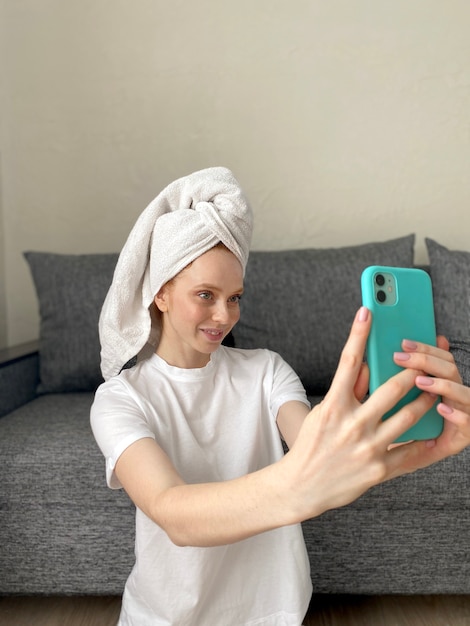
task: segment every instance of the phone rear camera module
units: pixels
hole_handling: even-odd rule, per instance
[[[395,306],[398,300],[396,279],[392,268],[381,268],[372,276],[375,302],[382,306],[389,307]]]
[[[378,290],[376,296],[377,296],[377,300],[381,303],[384,303],[386,299],[386,293],[382,290]]]

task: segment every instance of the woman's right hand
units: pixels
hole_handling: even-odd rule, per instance
[[[388,450],[391,443],[418,420],[433,404],[434,398],[426,392],[383,423],[380,417],[414,386],[417,370],[407,368],[383,385],[366,401],[362,402],[368,386],[368,372],[362,361],[372,315],[365,309],[361,309],[355,319],[330,390],[321,404],[305,415],[307,409],[303,403],[293,403],[280,418],[284,427],[288,416],[293,417],[294,428],[287,429],[293,447],[282,459],[255,472],[225,481],[200,484],[186,484],[155,440],[148,438],[137,440],[120,455],[115,468],[116,476],[133,501],[144,513],[164,530],[176,545],[206,547],[232,543],[275,528],[295,523],[351,502],[373,485],[410,470],[403,453],[416,444],[408,444]]]
[[[318,515],[329,509],[340,507],[353,501],[374,485],[410,471],[405,462],[411,443],[389,449],[396,438],[417,422],[431,407],[436,399],[434,395],[424,392],[415,400],[399,410],[396,414],[382,422],[382,418],[415,384],[415,379],[419,372],[411,369],[404,369],[376,390],[366,401],[362,401],[368,386],[368,371],[363,362],[366,343],[371,323],[371,313],[363,306],[357,314],[341,356],[331,388],[321,403],[313,408],[305,420],[291,449],[281,462],[292,481],[290,488],[294,507],[299,507],[296,516],[303,519]]]

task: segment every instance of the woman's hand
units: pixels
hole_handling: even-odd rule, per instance
[[[279,461],[250,474],[219,483],[185,484],[166,455],[153,439],[139,439],[123,452],[116,464],[116,475],[137,506],[166,531],[177,545],[209,546],[224,545],[282,526],[293,524],[353,501],[374,485],[425,466],[461,450],[470,443],[470,390],[463,386],[445,340],[439,339],[439,348],[404,342],[404,353],[395,357],[404,368],[363,402],[368,386],[368,371],[363,358],[371,320],[370,312],[362,307],[357,314],[330,389],[324,400],[306,415],[296,404],[296,423],[304,420],[296,437],[298,424],[291,435],[293,442],[291,450]],[[444,432],[436,441],[410,443],[390,448],[392,442],[417,422],[435,402],[436,393],[444,398],[438,409],[446,420]],[[381,417],[416,385],[424,392],[383,422]]]
[[[410,365],[380,387],[365,402],[361,402],[368,386],[368,370],[364,367],[363,358],[371,320],[370,312],[365,308],[361,308],[356,316],[348,339],[343,350],[336,374],[329,391],[322,402],[314,408],[306,418],[291,450],[284,458],[287,475],[291,477],[293,494],[300,509],[299,515],[304,518],[320,514],[326,510],[344,505],[354,500],[372,486],[396,476],[411,471],[416,468],[409,464],[408,452],[415,444],[408,444],[389,450],[390,446],[395,439],[418,421],[435,402],[435,390],[428,394],[425,384],[419,397],[398,411],[386,421],[382,421],[382,416],[395,406],[398,401],[415,386],[415,382],[423,367],[422,359],[414,365]]]
[[[413,463],[415,468],[424,467],[448,456],[458,453],[470,444],[470,388],[463,385],[462,381],[453,357],[449,351],[449,342],[441,335],[437,340],[437,347],[427,345],[405,339],[402,344],[403,352],[396,353],[394,357],[396,364],[412,370],[419,370],[426,375],[417,375],[415,383],[419,389],[441,396],[443,400],[437,406],[438,411],[445,421],[443,433],[435,440],[431,440],[415,447],[407,463]]]

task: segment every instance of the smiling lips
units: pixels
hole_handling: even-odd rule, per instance
[[[219,329],[201,329],[204,334],[209,341],[220,341],[220,340],[224,335],[224,331]]]

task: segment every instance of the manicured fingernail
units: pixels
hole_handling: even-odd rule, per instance
[[[406,361],[410,359],[410,354],[402,352],[395,352],[394,354],[394,358],[399,361]]]
[[[432,440],[427,440],[425,444],[426,446],[426,448],[432,448],[436,446],[436,442],[433,438]]]
[[[417,376],[416,379],[416,383],[423,386],[432,386],[434,383],[434,379],[430,377],[424,376]]]
[[[357,314],[357,320],[361,322],[363,322],[367,321],[369,313],[369,312],[368,308],[363,306],[363,307],[360,308]]]
[[[402,347],[405,349],[410,350],[412,351],[417,350],[418,347],[416,342],[406,339],[404,339],[402,343]]]
[[[447,415],[451,415],[453,412],[453,408],[443,403],[440,403],[438,406],[439,410],[443,413]]]

